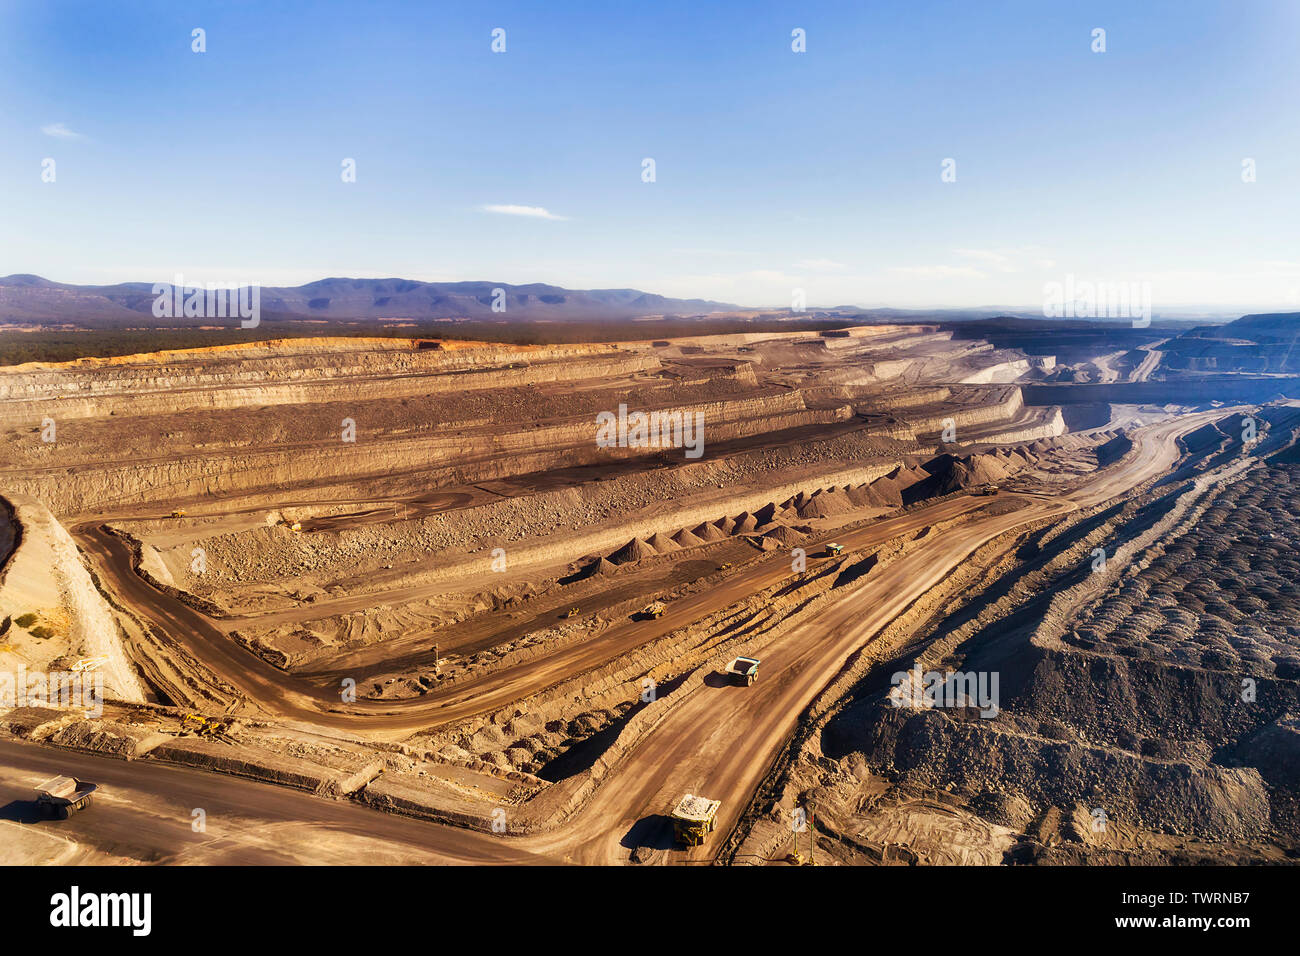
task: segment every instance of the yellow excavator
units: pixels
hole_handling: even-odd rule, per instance
[[[182,726],[185,730],[190,731],[200,736],[215,737],[224,733],[227,725],[215,718],[206,718],[200,715],[186,713],[182,719]]]

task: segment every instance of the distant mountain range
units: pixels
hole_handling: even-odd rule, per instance
[[[633,289],[575,290],[540,283],[523,285],[484,281],[428,282],[396,278],[380,279],[327,278],[296,287],[261,287],[261,316],[268,321],[318,320],[352,322],[383,319],[422,322],[453,319],[564,322],[632,319],[657,315],[693,317],[714,313],[772,313],[767,318],[793,318],[786,306],[760,310],[711,300],[671,298]],[[20,274],[0,278],[0,322],[27,325],[54,324],[95,328],[203,326],[223,322],[204,318],[154,318],[154,282],[133,282],[110,285],[77,285],[52,281],[39,276]],[[844,306],[811,310],[804,318],[842,318],[846,321],[909,322],[1023,318],[1041,321],[1041,310],[1006,307],[938,308],[923,309],[877,307]],[[1156,320],[1179,325],[1225,322],[1232,316],[1216,310],[1155,314]],[[1246,316],[1237,322],[1248,327],[1273,324],[1279,316]],[[496,289],[504,290],[506,312],[492,310]]]
[[[675,299],[631,289],[597,290],[571,290],[544,284],[513,285],[483,281],[435,283],[401,279],[328,278],[295,287],[261,287],[260,307],[264,319],[324,319],[337,321],[375,319],[434,319],[579,320],[626,319],[652,315],[693,315],[736,310],[736,306],[700,299]],[[32,275],[12,275],[0,279],[0,322],[27,324],[54,323],[104,328],[164,323],[168,325],[205,324],[204,319],[154,319],[155,296],[152,281],[100,286],[62,284]],[[492,310],[496,289],[504,290],[505,314]]]
[[[1280,313],[1248,314],[1213,331],[1207,331],[1207,335],[1226,338],[1238,335],[1245,338],[1263,342],[1286,342],[1295,343],[1300,340],[1300,312]]]

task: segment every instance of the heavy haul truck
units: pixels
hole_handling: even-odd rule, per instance
[[[45,815],[65,819],[91,805],[93,793],[97,790],[97,786],[69,776],[58,776],[36,787],[38,808]]]
[[[732,683],[743,686],[750,686],[756,681],[758,667],[761,661],[757,659],[745,657],[737,657],[727,664],[725,671]]]
[[[709,834],[715,829],[717,812],[720,807],[720,801],[686,793],[681,799],[671,814],[675,839],[678,844],[690,847],[702,845]]]

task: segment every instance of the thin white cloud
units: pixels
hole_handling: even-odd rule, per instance
[[[741,274],[740,279],[749,281],[789,284],[799,281],[796,277],[779,270],[765,269],[757,269]]]
[[[85,138],[83,135],[72,130],[64,123],[59,122],[48,124],[41,127],[41,132],[48,136],[60,139],[67,139],[72,140]]]
[[[848,267],[844,264],[830,259],[814,258],[809,259],[801,259],[795,263],[796,268],[804,271],[819,272],[829,272],[842,271]]]
[[[544,207],[509,204],[490,204],[482,207],[484,211],[497,214],[536,218],[557,221],[565,221],[567,217],[554,214]]]
[[[1054,267],[1056,262],[1041,250],[1035,247],[1022,247],[1015,249],[960,248],[953,250],[957,256],[974,261],[993,271],[1008,274],[1034,270],[1043,271]]]
[[[990,268],[1003,272],[1012,272],[1017,270],[1010,257],[998,251],[989,249],[957,249],[953,251],[959,256],[978,261]]]
[[[679,255],[734,256],[751,254],[739,250],[704,247],[678,247],[670,250],[672,254]]]
[[[970,267],[958,267],[942,265],[931,265],[927,266],[893,267],[888,271],[897,275],[921,279],[968,278],[984,278],[984,274],[978,270]]]

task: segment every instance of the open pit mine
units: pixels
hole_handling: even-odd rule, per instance
[[[1218,332],[1033,330],[910,324],[541,346],[410,338],[303,338],[0,368],[0,804],[33,808],[0,820],[0,863],[1096,864],[1295,861],[1300,842],[1300,398],[1292,349],[1255,316]],[[33,826],[39,807],[68,819]]]

